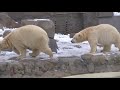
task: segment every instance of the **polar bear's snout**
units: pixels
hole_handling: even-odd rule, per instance
[[[71,43],[77,43],[75,41],[77,40],[73,39],[72,38]]]

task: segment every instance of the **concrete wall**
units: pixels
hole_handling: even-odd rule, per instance
[[[80,57],[73,57],[75,56],[69,57],[61,57],[50,59],[46,59],[42,60],[41,58],[35,58],[20,60],[15,59],[15,57],[11,59],[7,60],[2,60],[0,63],[0,78],[59,78],[73,75],[82,74],[94,73],[107,72],[120,72],[120,53],[116,52],[118,53],[110,54],[98,54],[94,55],[90,54],[85,54]]]
[[[98,13],[94,12],[87,12],[83,14],[83,27],[85,28],[91,26],[99,24],[98,23],[98,18],[96,17],[97,15],[96,14]]]
[[[112,17],[113,16],[113,12],[96,12],[96,16],[99,17]]]

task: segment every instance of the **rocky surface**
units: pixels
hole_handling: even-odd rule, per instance
[[[23,60],[16,60],[16,58],[12,58],[6,61],[4,61],[0,62],[0,78],[59,78],[67,76],[75,75],[80,74],[94,73],[103,72],[120,71],[120,53],[116,53],[112,54],[99,54],[93,55],[89,54],[85,54],[80,57],[61,57],[50,59],[44,60],[40,58],[34,59],[35,58],[27,59],[27,58]]]

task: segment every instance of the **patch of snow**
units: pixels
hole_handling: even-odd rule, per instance
[[[2,35],[4,31],[5,30],[0,29],[0,34]]]
[[[16,29],[17,28],[9,28],[3,27],[3,31],[1,28],[0,30],[0,34],[2,34],[7,30],[11,30],[12,31]]]
[[[113,12],[114,16],[120,16],[120,12]]]
[[[4,27],[4,31],[9,30],[13,31],[14,30],[17,28],[8,28]]]
[[[29,21],[40,21],[38,20],[43,21],[50,21],[50,19],[26,19]]]

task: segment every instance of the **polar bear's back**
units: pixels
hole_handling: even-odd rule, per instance
[[[45,34],[43,35],[47,35],[46,31],[41,28],[41,27],[34,25],[25,25],[27,26],[23,26],[19,28],[18,28],[14,31],[15,33],[18,32],[20,34],[24,35],[25,34],[26,35],[27,33],[27,36],[35,35],[39,36]]]
[[[48,44],[49,40],[47,33],[41,28],[37,26],[33,25],[25,25],[27,26],[23,26],[19,28],[18,28],[11,33],[11,37],[10,37],[13,43],[17,43],[16,42],[24,44],[24,45],[29,47],[32,48],[41,46],[46,45]]]
[[[100,33],[102,31],[107,32],[113,32],[118,33],[117,29],[113,26],[109,24],[102,24],[95,26],[96,30],[99,30]]]
[[[96,37],[98,38],[98,42],[102,44],[109,44],[114,43],[120,38],[120,34],[119,33],[115,27],[109,24],[101,24],[99,25],[98,25],[94,27],[95,31],[96,33],[97,31],[96,35],[98,35]]]

